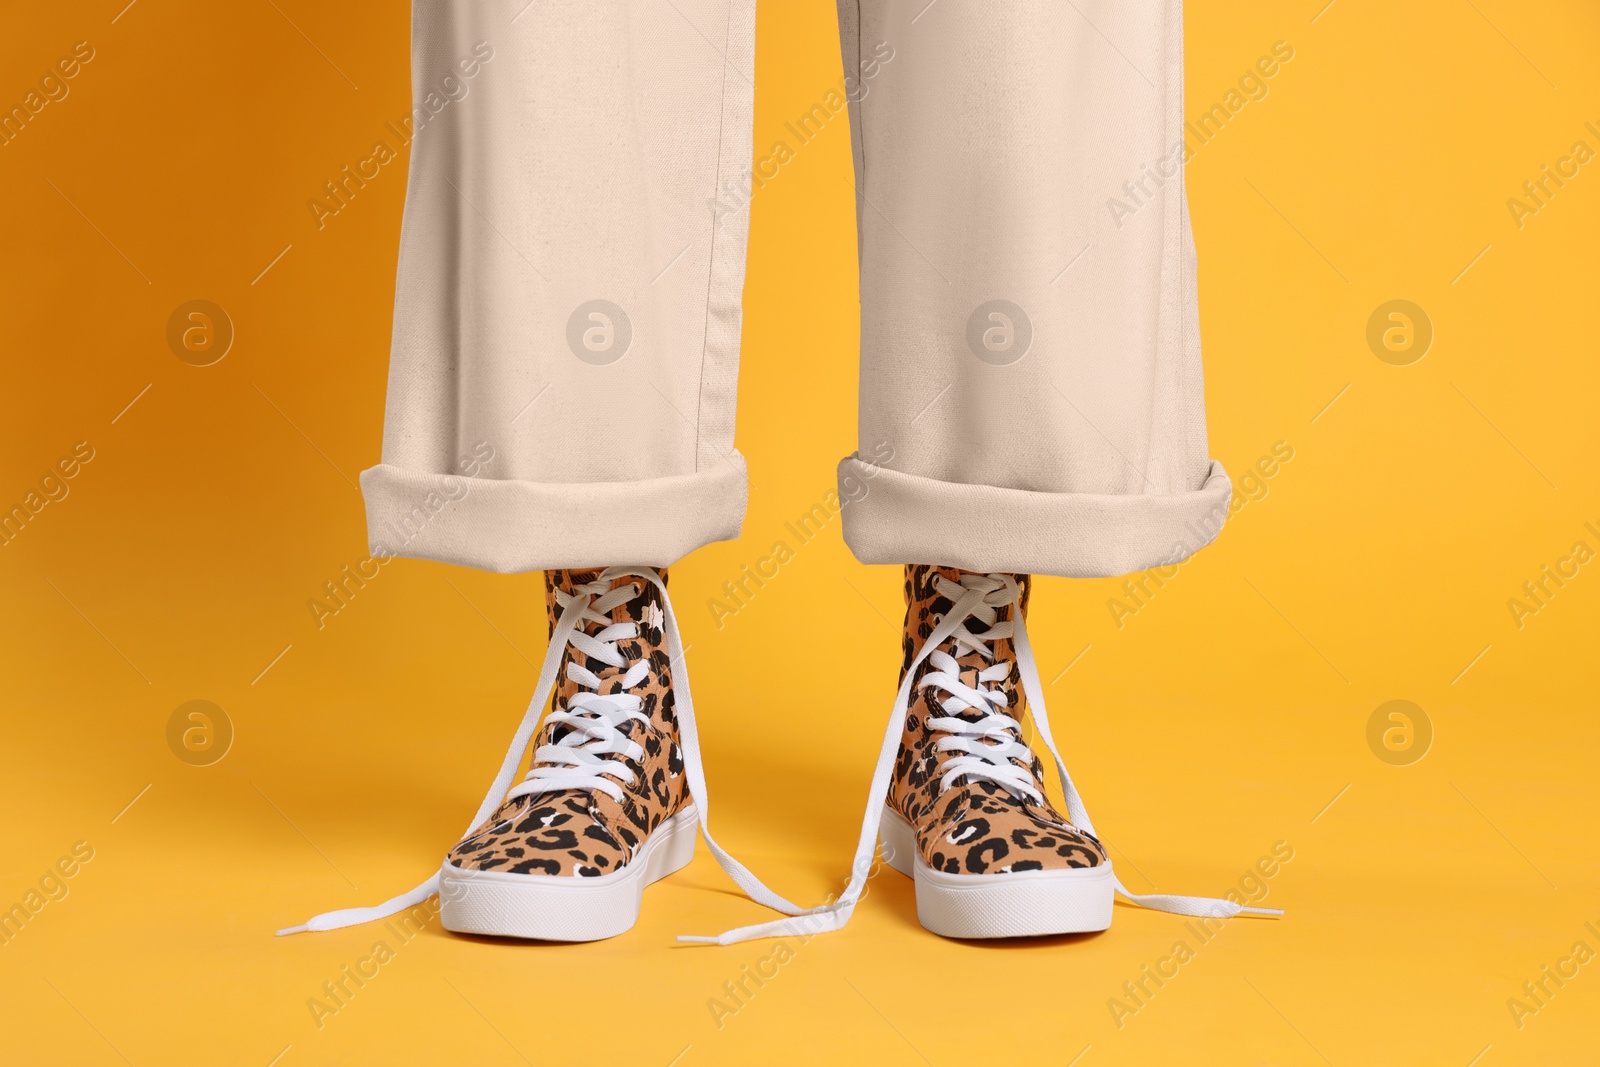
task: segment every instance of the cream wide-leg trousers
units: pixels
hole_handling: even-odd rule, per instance
[[[704,543],[738,536],[746,501],[746,464],[733,441],[750,192],[822,125],[848,117],[854,147],[861,285],[860,449],[838,465],[845,539],[863,563],[937,563],[972,570],[1100,577],[1178,561],[1213,539],[1228,511],[1230,481],[1207,453],[1192,236],[1183,181],[1181,0],[839,0],[844,77],[770,146],[752,146],[755,0],[414,0],[412,164],[403,225],[382,462],[361,475],[373,551],[507,571],[630,564],[668,565]]]

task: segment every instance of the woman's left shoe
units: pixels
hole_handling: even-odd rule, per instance
[[[818,907],[802,910],[774,895],[740,867],[724,864],[753,898],[790,916],[690,941],[730,944],[759,937],[809,935],[843,927],[864,895],[880,842],[888,865],[915,880],[919,920],[932,932],[956,938],[1019,937],[1105,930],[1110,925],[1116,895],[1140,906],[1187,916],[1225,918],[1240,914],[1281,915],[1281,911],[1241,905],[1231,900],[1166,894],[1131,894],[1119,883],[1052,737],[1041,683],[1023,619],[1032,580],[1027,575],[969,572],[947,567],[908,565],[906,571],[907,614],[901,681],[872,778],[869,803],[845,891]],[[1068,815],[1062,816],[1045,795],[1041,762],[1023,738],[1020,721],[1026,695],[1042,748],[1053,758]]]
[[[963,623],[926,655],[917,670],[880,834],[886,863],[915,881],[919,921],[930,931],[953,938],[997,938],[1105,930],[1110,926],[1116,883],[1102,843],[1058,813],[1045,794],[1042,762],[1022,738],[1024,699],[1013,641],[1016,623],[1025,614],[1031,582],[1027,575],[971,575],[952,568],[907,566],[906,665],[961,596],[980,587],[987,595],[970,625]]]

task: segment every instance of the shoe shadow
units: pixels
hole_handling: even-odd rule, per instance
[[[427,935],[450,940],[457,940],[485,946],[501,946],[511,948],[539,947],[546,949],[580,949],[597,942],[591,941],[564,941],[484,935],[445,930],[442,926],[430,925]]]
[[[1086,943],[1104,935],[1109,931],[1095,931],[1091,932],[1023,937],[984,939],[971,939],[945,938],[954,943],[977,949],[1006,950],[1038,949]]]

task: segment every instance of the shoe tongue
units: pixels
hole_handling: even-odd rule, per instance
[[[633,583],[640,587],[637,594],[612,607],[608,622],[590,622],[582,629],[591,636],[596,636],[609,625],[632,623],[637,625],[637,636],[616,641],[615,645],[625,664],[616,667],[586,656],[570,645],[566,655],[593,672],[601,680],[598,689],[591,689],[565,677],[564,668],[553,699],[558,705],[571,699],[577,692],[595,692],[602,696],[632,691],[621,684],[631,665],[658,652],[664,652],[665,644],[663,629],[665,619],[661,593],[652,583],[638,576],[624,576],[611,583],[611,587]],[[597,580],[600,571],[567,571],[558,573],[557,584],[566,591]],[[567,730],[548,727],[550,741],[558,740]]]
[[[613,695],[627,691],[622,684],[626,671],[622,668],[607,667],[604,671],[598,673],[601,683],[598,690],[589,690],[596,692],[600,695]]]
[[[641,638],[653,645],[662,643],[661,629],[664,619],[660,591],[646,578],[636,575],[623,575],[609,583],[609,588],[632,584],[639,586],[639,593],[610,609],[611,623],[636,621],[641,623]],[[546,599],[550,628],[553,633],[561,611],[556,595],[557,591],[571,596],[581,587],[597,583],[604,571],[596,569],[582,570],[552,570],[545,573]],[[667,569],[661,568],[657,572],[664,583],[667,579]],[[598,632],[599,624],[587,628],[591,633]]]
[[[661,594],[653,585],[641,578],[621,578],[613,586],[633,582],[640,586],[639,592],[634,596],[616,605],[610,611],[611,624],[632,622],[638,624],[638,642],[650,647],[660,646],[663,642],[664,613],[661,603]],[[630,644],[633,638],[619,642],[619,647]]]
[[[960,665],[959,677],[962,684],[967,687],[976,689],[981,687],[978,677],[979,666],[969,665],[966,660],[978,658],[973,656],[959,661]],[[968,707],[954,712],[942,711],[942,713],[969,722],[976,722],[985,717],[987,713],[983,709],[976,707]],[[940,701],[942,694],[934,699]]]

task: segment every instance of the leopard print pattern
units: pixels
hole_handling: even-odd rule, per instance
[[[919,854],[933,869],[952,874],[980,874],[1092,867],[1108,862],[1104,847],[1093,836],[1072,826],[1047,800],[1041,804],[1018,798],[993,782],[959,780],[947,791],[941,790],[941,763],[948,757],[934,747],[942,734],[926,726],[929,717],[947,715],[930,701],[941,695],[936,687],[913,691],[890,790],[890,805],[914,827]],[[962,572],[954,568],[908,564],[904,571],[907,606],[901,681],[915,656],[954,602],[936,591],[937,577],[959,582]],[[1008,695],[1008,713],[1020,721],[1026,708],[1012,640],[994,640],[995,661],[1011,661],[1011,670],[999,686]],[[956,657],[964,683],[976,686],[978,672],[992,663],[974,651]],[[1021,589],[1017,607],[999,609],[1002,620],[1013,609],[1025,617],[1032,583],[1029,575],[1012,575]],[[1043,765],[1035,753],[1028,762],[1011,761],[1029,771],[1043,795]],[[933,667],[925,658],[917,671],[918,680]],[[968,619],[967,629],[979,633],[988,627]],[[970,708],[958,716],[974,720],[982,716]],[[941,649],[955,657],[954,641],[946,641]]]
[[[651,667],[645,680],[628,691],[641,696],[648,723],[630,721],[621,730],[645,749],[639,762],[615,755],[635,773],[634,783],[625,786],[621,803],[598,791],[570,790],[509,799],[451,850],[446,861],[459,868],[533,875],[592,877],[615,873],[633,859],[648,835],[689,803],[671,681],[671,664],[664,645],[662,599],[656,588],[638,577],[617,578],[612,586],[633,582],[640,586],[639,594],[612,609],[612,623],[636,622],[639,637],[616,643],[627,665],[647,656]],[[560,610],[555,595],[557,589],[567,593],[598,578],[598,570],[546,571],[546,603],[552,632]],[[621,692],[620,678],[627,671],[585,656],[582,664],[602,679],[601,694]],[[582,687],[565,676],[565,656],[551,707],[561,707]],[[570,728],[546,724],[536,735],[533,746],[557,742]],[[569,645],[566,657],[584,655]]]

